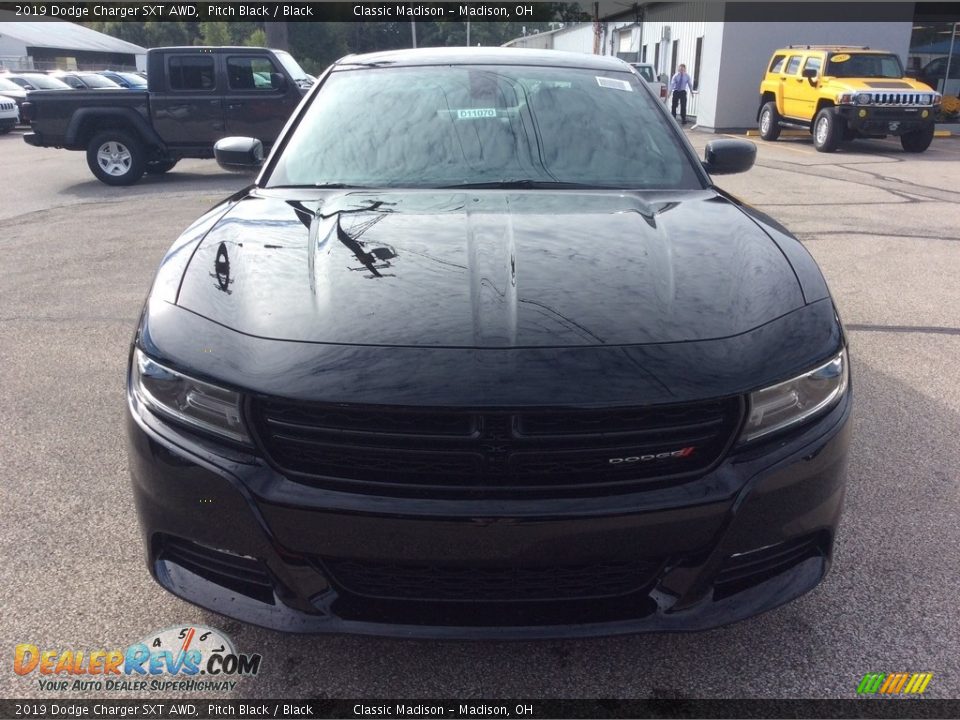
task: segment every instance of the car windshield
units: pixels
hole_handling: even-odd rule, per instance
[[[147,81],[140,76],[133,73],[117,73],[118,76],[127,81],[130,85],[143,88],[147,87]]]
[[[92,73],[84,73],[77,76],[83,83],[89,87],[98,89],[103,88],[115,88],[120,87],[116,82],[106,77]]]
[[[40,74],[31,74],[27,75],[19,76],[20,81],[27,83],[38,89],[55,89],[59,90],[66,89],[70,89],[68,85],[55,78]]]
[[[898,56],[891,54],[863,53],[837,53],[832,55],[828,61],[825,75],[834,77],[865,78],[903,78],[903,69]]]
[[[701,188],[701,181],[668,120],[632,72],[529,66],[452,66],[337,70],[327,79],[274,165],[266,186],[454,187],[472,185],[535,187],[542,185],[617,188]]]

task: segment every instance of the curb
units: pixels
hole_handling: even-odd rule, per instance
[[[800,130],[782,129],[779,137],[809,137],[811,132],[804,130]],[[754,137],[759,136],[759,130],[746,130],[745,135],[749,137]]]
[[[781,131],[780,137],[807,137],[811,134],[807,131],[801,130],[787,130],[785,129]],[[934,130],[934,137],[942,138],[945,137],[951,137],[955,134],[949,130]],[[759,136],[759,131],[755,130],[747,130],[744,134],[748,137],[755,137]]]

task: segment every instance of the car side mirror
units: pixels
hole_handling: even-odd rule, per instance
[[[734,139],[716,139],[707,143],[704,155],[703,167],[710,175],[742,173],[748,170],[754,165],[756,157],[756,145],[749,141]]]
[[[818,70],[814,68],[806,68],[802,70],[802,76],[810,81],[811,84],[815,84],[817,80],[818,76]]]
[[[286,92],[288,88],[288,81],[286,76],[280,73],[270,73],[270,79],[272,88],[282,92]]]
[[[230,171],[247,171],[257,169],[262,165],[264,157],[263,143],[258,139],[247,137],[229,137],[219,140],[214,146],[214,155],[221,168]]]

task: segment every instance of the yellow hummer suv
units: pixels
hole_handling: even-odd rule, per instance
[[[814,145],[819,152],[835,151],[841,141],[862,137],[899,136],[904,150],[908,152],[923,152],[930,146],[934,132],[934,119],[942,96],[915,79],[905,77],[899,57],[894,53],[861,47],[810,45],[792,45],[773,54],[760,87],[760,103],[757,114],[760,136],[766,140],[776,140],[783,126],[805,127],[812,133]]]

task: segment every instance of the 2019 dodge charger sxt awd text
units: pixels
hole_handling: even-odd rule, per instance
[[[709,142],[703,164],[643,80],[619,60],[575,54],[497,49],[397,51],[344,58],[319,79],[278,140],[255,184],[207,212],[176,241],[160,266],[131,349],[128,390],[130,467],[151,573],[169,592],[226,615],[277,629],[450,637],[527,637],[709,628],[770,609],[814,588],[828,569],[844,491],[851,394],[845,335],[822,275],[802,245],[776,222],[715,188],[709,174],[743,171],[754,163],[754,145],[729,138]],[[252,137],[218,142],[217,156],[223,166],[260,165],[263,147]]]

